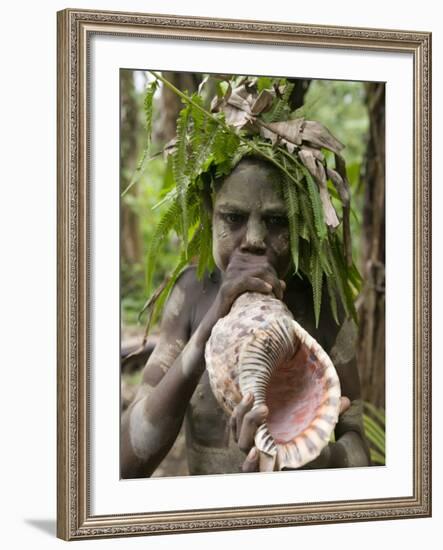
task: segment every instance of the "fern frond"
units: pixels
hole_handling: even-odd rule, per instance
[[[330,277],[328,276],[326,279],[327,286],[329,298],[329,302],[331,310],[334,320],[338,326],[340,324],[338,314],[336,294],[333,283],[332,282]]]
[[[146,264],[146,286],[148,295],[151,294],[154,269],[158,252],[163,243],[164,240],[169,233],[176,225],[180,209],[177,200],[175,200],[170,205],[161,218],[155,229],[153,237],[152,237],[147,255]]]
[[[176,147],[173,156],[172,162],[174,178],[176,183],[180,207],[181,227],[181,236],[183,240],[184,248],[187,251],[189,226],[188,219],[188,211],[186,199],[186,191],[190,180],[187,170],[187,132],[190,108],[187,104],[180,112],[177,122],[177,126]]]
[[[346,260],[343,255],[342,250],[341,244],[339,240],[335,234],[332,239],[333,243],[331,247],[332,251],[332,254],[335,258],[336,263],[339,268],[342,282],[348,306],[349,311],[355,322],[357,323],[357,314],[355,308],[355,301],[356,295],[352,290],[349,278],[349,274],[348,269],[346,264]]]
[[[283,115],[288,111],[288,101],[294,87],[294,83],[286,83],[284,91],[282,97],[276,100],[275,106],[269,116],[268,119],[269,122],[276,122],[281,120]]]
[[[223,129],[217,124],[212,121],[207,121],[205,128],[205,133],[208,132],[203,141],[197,140],[196,135],[192,145],[193,149],[192,152],[193,160],[191,177],[195,178],[208,168],[214,157],[214,152],[217,136],[223,133]]]
[[[321,305],[322,297],[322,293],[323,271],[320,264],[320,260],[319,256],[314,254],[311,259],[311,271],[310,275],[313,292],[314,314],[316,327],[318,327]]]
[[[330,238],[330,245],[327,249],[330,263],[332,268],[332,273],[331,278],[338,292],[342,304],[345,310],[346,316],[351,316],[356,323],[358,322],[354,302],[354,297],[348,281],[347,271],[342,256],[338,250],[337,252],[337,243],[335,238]]]
[[[314,214],[311,201],[307,194],[299,194],[299,202],[302,215],[303,221],[307,229],[308,239],[314,249],[313,253],[315,253],[321,256],[321,262],[327,265],[327,259],[323,257],[325,256],[321,242],[316,231]]]
[[[207,142],[207,135],[211,136],[211,131],[207,132],[209,126],[217,126],[203,111],[203,100],[197,93],[191,96],[194,104],[189,104],[190,110],[190,127],[188,135],[188,143],[190,150],[188,160],[188,169],[191,179],[199,174],[205,157],[201,152],[210,149]]]
[[[147,88],[144,100],[145,126],[146,138],[145,146],[139,161],[130,182],[121,194],[122,197],[126,195],[131,188],[137,183],[142,173],[146,163],[149,158],[151,146],[152,123],[153,117],[153,101],[155,93],[158,87],[158,81],[155,80],[149,84]]]
[[[151,140],[153,117],[153,101],[155,93],[158,87],[158,81],[154,80],[148,87],[145,95],[144,102],[145,126],[146,136],[149,144]]]
[[[202,204],[200,207],[200,218],[201,224],[200,226],[201,234],[199,250],[199,257],[197,269],[197,276],[200,280],[206,271],[210,272],[213,270],[214,264],[212,250],[212,235],[210,218],[208,213]]]
[[[355,264],[353,262],[351,266],[347,266],[348,277],[349,281],[352,285],[357,295],[361,290],[361,288],[363,280],[361,275]]]
[[[294,268],[294,273],[297,273],[299,269],[299,208],[297,194],[295,187],[287,178],[283,178],[283,189],[284,199],[286,204],[289,227],[289,233],[291,252]]]
[[[302,170],[306,180],[307,184],[308,193],[310,198],[312,209],[314,217],[315,226],[318,238],[322,240],[326,237],[327,233],[326,225],[324,219],[323,210],[319,193],[317,185],[314,180],[312,176],[307,169],[303,165]]]
[[[235,134],[223,131],[216,134],[214,142],[214,160],[217,166],[217,177],[221,177],[230,173],[233,167],[233,160],[240,144],[239,137]]]

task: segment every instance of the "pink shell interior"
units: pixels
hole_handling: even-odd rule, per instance
[[[266,395],[266,403],[269,409],[269,415],[267,421],[268,428],[276,443],[288,443],[307,428],[315,417],[324,397],[323,384],[314,382],[322,379],[325,369],[318,361],[317,357],[302,346],[292,359],[283,363],[275,370],[271,376]]]

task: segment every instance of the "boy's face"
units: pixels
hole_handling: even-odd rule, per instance
[[[287,274],[291,263],[288,223],[285,203],[278,189],[278,173],[270,166],[260,162],[250,162],[240,162],[235,169],[224,181],[215,197],[213,213],[213,250],[215,263],[222,271],[226,270],[233,252],[237,250],[247,253],[265,255],[281,279]]]

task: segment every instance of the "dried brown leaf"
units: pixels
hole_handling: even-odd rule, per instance
[[[225,113],[225,120],[228,125],[238,128],[242,128],[249,123],[251,119],[251,115],[249,113],[228,104],[220,110]]]
[[[273,99],[273,94],[268,90],[262,90],[258,96],[255,100],[251,107],[251,112],[253,115],[257,115],[261,113],[268,112],[271,107]]]
[[[248,96],[244,97],[235,92],[237,90],[233,90],[231,95],[227,101],[227,104],[231,106],[249,113],[251,112],[251,104],[249,100],[248,101]]]
[[[298,145],[302,143],[300,134],[304,119],[300,118],[291,120],[271,123],[267,125],[267,129],[276,134],[285,140],[293,144]]]
[[[327,187],[327,180],[325,170],[323,165],[316,160],[317,172],[318,176],[316,181],[320,184],[319,192],[320,198],[322,203],[324,216],[326,224],[331,227],[335,228],[339,225],[339,221],[335,210],[332,204],[330,196]]]
[[[316,121],[304,121],[302,132],[302,139],[318,148],[321,147],[328,149],[337,154],[344,148],[344,145],[334,137],[324,125]]]
[[[321,150],[313,147],[309,147],[309,146],[305,144],[301,146],[301,150],[306,150],[310,152],[314,157],[317,161],[324,162],[325,158]]]
[[[299,152],[299,157],[302,162],[308,170],[312,176],[316,179],[317,177],[317,169],[314,156],[313,156],[312,152],[305,148],[302,148]]]
[[[313,152],[310,148],[303,147],[299,152],[299,158],[315,180],[318,186],[324,215],[325,223],[330,227],[335,228],[340,224],[335,210],[332,204],[327,187],[327,181],[325,169],[322,163],[317,160],[316,159]]]
[[[345,184],[341,176],[333,169],[327,168],[327,177],[331,180],[339,195],[341,201],[343,205],[348,205],[350,201],[350,197],[349,188]]]

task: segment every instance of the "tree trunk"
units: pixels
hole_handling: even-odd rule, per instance
[[[290,83],[294,84],[294,87],[288,101],[291,109],[293,111],[300,108],[304,103],[304,99],[307,92],[309,88],[311,81],[310,79],[287,79]]]
[[[359,305],[360,324],[358,353],[359,367],[362,384],[363,399],[379,407],[385,407],[385,85],[381,83],[366,83],[366,96],[370,126],[370,133],[366,156],[363,181],[365,190],[363,214],[363,263],[362,270],[364,285]]]
[[[137,165],[137,160],[138,148],[137,139],[139,128],[139,124],[138,115],[139,109],[137,104],[133,78],[133,71],[124,69],[121,73],[121,188],[122,192],[129,184]],[[140,232],[138,218],[134,211],[126,201],[122,199],[121,204],[121,250],[123,258],[128,264],[139,263],[142,259],[142,250]],[[138,187],[136,183],[128,192],[132,195],[136,195],[138,191]]]

